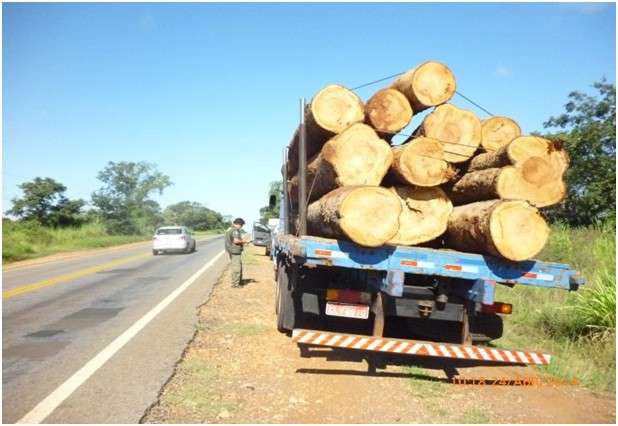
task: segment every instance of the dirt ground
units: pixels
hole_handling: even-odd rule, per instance
[[[173,375],[160,393],[160,398],[145,415],[142,421],[146,423],[500,423],[615,423],[615,400],[613,395],[600,396],[580,386],[540,377],[534,367],[476,367],[447,366],[419,358],[406,359],[407,365],[389,365],[373,374],[368,372],[367,363],[357,351],[335,352],[329,349],[312,351],[312,357],[301,357],[298,346],[275,329],[273,266],[261,248],[249,247],[245,254],[244,277],[248,282],[244,288],[232,289],[229,283],[229,270],[224,273],[210,298],[200,309],[195,337],[188,346]],[[467,378],[470,384],[453,383],[444,370],[455,371],[458,379]],[[502,384],[477,384],[476,379],[508,379]],[[521,379],[533,380],[532,385],[520,386]]]

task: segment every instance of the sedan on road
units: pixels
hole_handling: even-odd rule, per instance
[[[153,255],[157,255],[161,253],[170,252],[182,252],[187,253],[196,251],[196,242],[189,229],[183,226],[168,226],[159,228],[156,231],[153,240]]]

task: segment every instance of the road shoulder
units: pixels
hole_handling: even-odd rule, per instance
[[[157,401],[141,420],[146,423],[466,423],[613,423],[615,416],[615,402],[611,396],[600,397],[581,387],[555,382],[538,382],[531,386],[488,384],[454,384],[442,370],[420,363],[403,366],[390,365],[374,374],[368,373],[366,362],[353,354],[342,356],[327,349],[318,357],[302,358],[296,345],[275,330],[273,265],[260,248],[250,247],[245,253],[244,278],[250,280],[246,288],[230,289],[229,270],[222,276],[208,302],[200,308],[196,333],[177,366],[174,374],[162,390]],[[462,378],[539,378],[535,370],[527,367],[475,367],[458,370]]]

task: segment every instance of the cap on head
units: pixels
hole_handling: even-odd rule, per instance
[[[241,218],[236,218],[233,222],[233,224],[244,225],[245,223],[245,221]]]

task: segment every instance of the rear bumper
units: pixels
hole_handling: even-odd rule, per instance
[[[293,329],[292,340],[300,345],[316,345],[329,347],[417,356],[473,360],[491,363],[522,364],[548,365],[551,360],[551,355],[543,353],[479,347],[470,345],[459,345],[447,343],[440,343],[358,335],[319,331],[317,330]]]
[[[252,242],[252,244],[255,246],[266,247],[270,247],[271,245],[271,241],[269,240],[265,240],[257,239]]]
[[[153,250],[168,251],[180,251],[185,250],[189,247],[189,243],[175,244],[167,244],[160,243],[156,244],[153,244]]]

